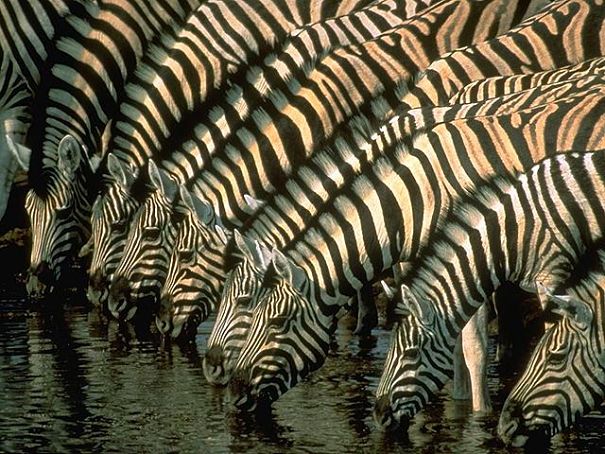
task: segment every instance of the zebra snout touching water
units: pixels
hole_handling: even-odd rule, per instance
[[[76,207],[85,207],[89,205],[86,181],[91,172],[88,161],[82,158],[81,148],[74,137],[68,135],[61,140],[57,149],[56,165],[41,170],[45,177],[45,181],[32,180],[30,175],[31,187],[26,197],[25,207],[30,219],[32,231],[32,244],[30,258],[29,274],[26,286],[29,295],[33,297],[46,297],[57,287],[72,268],[73,259],[89,234],[89,221]]]
[[[498,426],[498,434],[505,443],[520,447],[536,435],[551,436],[568,428],[581,416],[592,410],[601,403],[605,394],[605,251],[601,249],[583,256],[581,269],[577,269],[571,279],[555,291],[545,288],[539,293],[545,310],[556,314],[561,318],[541,338],[532,355],[524,372],[510,393],[502,409]]]
[[[140,305],[145,314],[154,313],[157,309],[160,291],[167,272],[170,252],[176,232],[172,222],[173,206],[178,195],[178,186],[166,173],[158,169],[153,161],[149,161],[148,167],[150,186],[150,194],[134,216],[127,239],[124,253],[115,272],[110,290],[108,307],[113,316],[119,320],[131,320]],[[153,269],[155,273],[147,273],[147,269]]]

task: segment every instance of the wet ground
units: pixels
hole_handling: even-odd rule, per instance
[[[338,330],[337,349],[322,369],[276,403],[272,414],[256,419],[234,414],[222,389],[212,388],[204,380],[201,364],[212,320],[202,325],[195,344],[187,347],[164,345],[155,336],[101,320],[84,305],[71,302],[62,310],[42,311],[29,308],[18,298],[5,294],[0,314],[0,452],[68,452],[196,452],[207,453],[240,452],[276,453],[287,452],[319,453],[426,452],[484,453],[510,452],[495,439],[497,416],[473,416],[468,402],[451,400],[446,392],[417,418],[407,435],[387,436],[376,429],[371,414],[375,391],[389,340],[389,332],[377,329],[375,338],[364,345],[346,329]],[[603,452],[605,420],[601,412],[586,418],[573,430],[553,438],[549,446],[532,447],[531,451],[575,453]],[[501,380],[497,365],[490,368],[490,386],[496,409],[501,407],[505,387],[511,383]]]

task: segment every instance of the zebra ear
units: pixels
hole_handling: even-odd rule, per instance
[[[258,241],[254,241],[242,235],[238,230],[234,230],[234,238],[237,246],[244,255],[246,259],[253,263],[255,267],[262,270],[266,270],[268,263],[267,258],[269,254],[267,253],[266,248],[262,247]]]
[[[211,224],[215,218],[214,208],[207,202],[203,200],[192,194],[192,200],[194,208],[194,212],[196,213],[198,218],[206,225],[211,225]]]
[[[276,248],[273,248],[272,252],[271,263],[276,274],[296,288],[300,290],[303,286],[307,279],[306,275],[302,269],[293,263],[280,251]]]
[[[87,242],[83,245],[78,254],[78,257],[82,258],[91,254],[93,249],[93,242],[92,235]]]
[[[255,198],[248,194],[244,194],[244,200],[246,204],[243,210],[247,214],[251,215],[253,214],[265,204],[265,202]]]
[[[383,280],[380,281],[380,282],[383,289],[386,297],[387,297],[387,299],[391,301],[395,299],[396,295],[396,288],[390,286]]]
[[[218,235],[221,242],[226,245],[228,242],[228,238],[226,233],[223,227],[217,224],[217,225],[214,226],[215,230]]]
[[[175,200],[178,190],[178,186],[174,180],[164,171],[159,169],[153,160],[149,160],[148,163],[148,170],[150,182],[154,188],[162,192],[168,200],[173,201]]]
[[[410,288],[404,284],[401,285],[401,292],[402,296],[400,310],[404,313],[413,313],[423,325],[433,325],[435,318],[435,314],[433,309],[429,302],[415,296]],[[396,308],[394,313],[398,313],[398,308]]]
[[[59,143],[57,151],[58,157],[57,166],[60,172],[62,172],[64,176],[71,178],[79,166],[82,156],[83,149],[79,145],[76,139],[72,136],[68,134]]]
[[[136,178],[136,175],[134,169],[130,169],[128,165],[120,160],[116,155],[110,154],[107,158],[107,164],[108,170],[110,174],[123,189],[129,190]]]
[[[587,328],[592,323],[593,317],[593,312],[589,305],[579,299],[569,295],[556,295],[540,282],[536,282],[536,286],[542,307],[545,311],[554,313],[570,319],[576,323],[582,328]]]
[[[15,158],[20,167],[26,172],[29,168],[29,163],[31,155],[31,149],[21,144],[15,143],[10,135],[5,135],[8,148]]]

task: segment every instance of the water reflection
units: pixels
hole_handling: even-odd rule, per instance
[[[442,452],[489,453],[509,452],[495,439],[497,417],[472,415],[470,403],[451,400],[446,390],[437,401],[418,416],[406,434],[385,434],[376,430],[372,418],[373,396],[389,341],[389,332],[377,331],[375,336],[361,341],[347,329],[338,330],[334,349],[323,368],[306,382],[283,396],[270,413],[244,416],[231,410],[225,390],[209,386],[204,380],[201,366],[206,339],[212,326],[212,320],[203,324],[195,343],[182,345],[164,342],[157,334],[144,327],[118,324],[96,312],[80,306],[31,313],[11,303],[10,311],[0,309],[0,452],[43,451],[194,452],[308,452],[335,453],[396,452],[401,453]],[[600,413],[582,420],[576,430],[553,438],[550,443],[531,447],[531,452],[594,452],[602,450],[605,420]],[[500,406],[513,379],[501,379],[496,367],[491,365],[489,382],[496,409]]]

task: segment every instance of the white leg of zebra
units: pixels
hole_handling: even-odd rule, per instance
[[[7,206],[13,181],[19,165],[16,159],[10,149],[6,136],[6,128],[4,122],[0,121],[0,219],[2,219],[5,213]]]
[[[451,389],[452,398],[456,400],[467,400],[472,398],[471,391],[469,370],[465,361],[462,345],[462,335],[460,335],[457,340],[454,353],[454,373],[452,383],[452,391]]]
[[[487,304],[483,304],[478,310],[463,329],[461,337],[462,341],[462,349],[467,366],[470,373],[470,381],[473,399],[472,398],[473,411],[478,412],[490,412],[492,408],[487,383],[487,348],[488,336],[487,329],[489,313]]]

